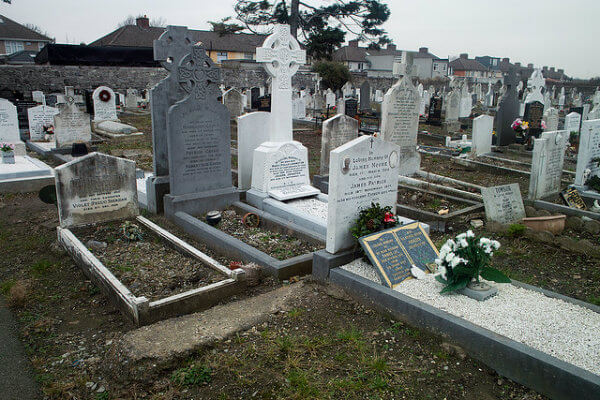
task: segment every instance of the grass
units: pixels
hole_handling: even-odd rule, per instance
[[[13,279],[9,279],[0,283],[0,293],[4,295],[8,295],[11,289],[16,283],[17,282]]]
[[[30,269],[33,276],[37,277],[41,277],[47,274],[55,265],[55,264],[50,261],[46,259],[41,259],[30,266]]]
[[[174,371],[171,377],[172,382],[178,385],[183,386],[192,386],[210,383],[211,379],[212,370],[208,367],[203,365],[196,365],[192,364],[187,367],[181,368]]]

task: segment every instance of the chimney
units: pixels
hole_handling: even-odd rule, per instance
[[[461,53],[459,57],[462,59],[468,59],[468,53]]]
[[[533,63],[530,63],[526,66],[528,67],[526,68],[533,69],[534,65]]]
[[[426,47],[420,47],[419,49],[419,53],[428,53],[428,48]]]
[[[510,61],[510,59],[508,58],[503,58],[502,61],[504,63],[509,63]]]
[[[388,44],[387,47],[388,50],[394,50],[395,52],[396,48],[396,45],[394,44]]]
[[[553,72],[555,72],[555,67],[550,67],[550,71]]]
[[[349,46],[350,47],[357,48],[359,43],[359,40],[357,39],[353,39],[355,40],[351,40],[348,42]]]
[[[519,67],[517,68],[521,67],[521,63],[520,62],[516,62],[515,64],[514,62],[515,67]]]
[[[149,18],[145,15],[142,17],[140,17],[136,18],[136,26],[142,29],[148,29],[149,27]]]
[[[556,71],[560,74],[564,74],[564,69],[559,69]]]

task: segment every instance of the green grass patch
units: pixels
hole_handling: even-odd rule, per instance
[[[2,281],[0,284],[0,293],[4,295],[8,295],[8,292],[9,294],[11,288],[15,285],[16,281],[15,281],[11,279],[7,279],[9,280]]]
[[[56,265],[47,259],[42,259],[37,262],[33,264],[30,266],[30,270],[33,276],[38,277],[40,277],[45,275]]]
[[[202,365],[193,365],[193,364],[187,367],[178,369],[172,373],[171,380],[176,384],[182,386],[193,386],[210,383],[212,378],[212,371],[209,367]]]

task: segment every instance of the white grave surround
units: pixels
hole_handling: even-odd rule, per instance
[[[476,157],[491,152],[492,141],[492,137],[494,118],[488,115],[481,115],[473,119],[472,136],[472,146],[471,151]]]
[[[597,163],[591,161],[592,159],[600,157],[600,119],[583,121],[582,130],[580,136],[579,151],[577,160],[575,184],[578,189],[585,189],[585,175],[588,175],[587,170],[589,170],[589,176],[600,176],[600,167],[598,167]]]
[[[42,186],[51,184],[54,176],[53,169],[40,160],[27,156],[15,156],[15,164],[4,164],[0,163],[0,193],[30,192],[34,190],[39,190]]]
[[[21,140],[19,131],[17,109],[11,102],[5,99],[0,99],[0,143],[9,143],[14,145],[15,149],[14,151],[17,156],[26,154],[25,145]]]
[[[56,108],[43,105],[38,106],[29,108],[27,111],[28,113],[28,120],[30,136],[30,141],[39,141],[44,140],[44,136],[43,125],[54,125],[54,116],[58,114],[59,110]]]
[[[119,158],[100,153],[91,153],[55,168],[55,179],[60,223],[60,227],[80,226],[100,222],[132,217],[139,214],[137,198],[136,170],[134,161]]]
[[[487,220],[493,221],[503,224],[509,224],[517,222],[521,220],[526,216],[523,202],[519,186],[516,182],[512,184],[490,187],[483,187],[481,190]]]
[[[395,210],[397,201],[397,190],[400,162],[400,147],[392,143],[376,138],[368,136],[362,136],[339,147],[330,153],[329,183],[326,250],[333,254],[350,247],[354,245],[354,239],[349,231],[357,218],[361,209],[370,207],[371,203],[379,203],[381,207],[390,206]]]
[[[260,145],[268,140],[268,131],[266,128],[270,123],[270,112],[252,112],[239,117],[237,119],[238,168],[238,188],[241,190],[249,190],[251,187],[254,152]]]
[[[530,200],[535,200],[556,194],[561,191],[561,183],[563,166],[566,146],[569,135],[566,130],[551,132],[542,132],[540,139],[534,139],[534,146],[530,179],[529,192],[528,196]]]
[[[102,121],[118,121],[116,110],[115,92],[110,87],[104,86],[100,86],[94,90],[92,96],[94,108],[94,122],[96,123]]]
[[[252,176],[252,189],[266,193],[277,200],[281,201],[316,195],[321,192],[310,185],[307,148],[299,142],[293,141],[289,142],[266,142],[256,149],[254,153]]]
[[[566,131],[570,134],[571,132],[575,132],[579,133],[581,121],[581,116],[579,113],[575,112],[571,112],[565,116],[564,129]]]

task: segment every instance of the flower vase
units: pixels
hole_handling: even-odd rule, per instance
[[[493,296],[497,293],[498,289],[495,287],[483,282],[477,282],[474,280],[468,283],[466,287],[458,292],[468,297],[472,298],[476,300],[481,301],[485,300]]]
[[[45,134],[44,136],[44,140],[48,142],[50,142],[54,140],[54,135],[52,134]]]
[[[15,156],[14,151],[1,151],[0,154],[1,152],[2,163],[5,164],[15,164]]]

